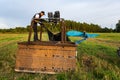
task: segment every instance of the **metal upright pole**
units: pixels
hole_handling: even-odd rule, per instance
[[[42,41],[42,31],[43,25],[41,25],[40,32],[40,41]]]
[[[66,41],[66,26],[64,21],[63,23],[64,29],[63,33],[64,31],[64,44]]]
[[[66,41],[66,28],[64,20],[62,20],[61,23],[61,43],[65,43]]]
[[[28,43],[30,43],[30,41],[32,33],[32,27],[33,23],[32,22],[30,26],[29,30],[30,28],[28,38]]]

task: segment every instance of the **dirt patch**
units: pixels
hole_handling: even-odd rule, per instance
[[[92,56],[84,55],[82,57],[82,64],[84,68],[86,71],[90,71],[94,69],[96,66],[94,63],[94,58],[93,60]]]

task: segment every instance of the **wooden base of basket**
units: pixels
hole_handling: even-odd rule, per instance
[[[16,60],[15,71],[19,72],[23,72],[40,73],[55,74],[57,73],[71,70],[75,70],[76,64],[76,45],[72,43],[66,43],[62,44],[58,42],[45,42],[41,41],[43,42],[30,42],[30,44],[29,44],[26,42],[24,42],[18,43],[18,50],[16,56]]]

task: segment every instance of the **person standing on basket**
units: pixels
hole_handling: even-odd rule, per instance
[[[39,12],[41,13],[36,13],[33,17],[31,23],[31,27],[33,28],[34,34],[34,41],[38,41],[38,37],[37,28],[37,24],[40,19],[44,14],[45,16],[45,12],[43,11]]]

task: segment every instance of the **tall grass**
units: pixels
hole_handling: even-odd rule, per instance
[[[28,36],[27,34],[0,34],[0,80],[120,80],[120,57],[117,56],[116,51],[118,47],[120,44],[120,34],[114,33],[102,33],[101,35],[96,38],[89,39],[85,41],[78,45],[77,50],[78,50],[77,63],[76,70],[74,71],[67,72],[53,75],[45,74],[41,74],[23,73],[19,73],[14,71],[15,65],[16,54],[17,48],[17,42],[22,41],[26,41]],[[45,34],[43,34],[43,40],[48,40],[47,35]],[[74,41],[79,38],[72,38],[71,37],[72,41]],[[112,46],[109,45],[113,44],[112,45]]]

